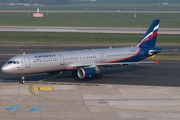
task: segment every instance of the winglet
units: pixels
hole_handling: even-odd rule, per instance
[[[158,65],[158,63],[159,59],[154,62]]]
[[[52,51],[55,52],[56,52],[56,50]]]

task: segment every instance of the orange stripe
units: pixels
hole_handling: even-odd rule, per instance
[[[76,68],[72,68],[64,69],[65,70],[71,70],[78,69],[78,67],[74,67]]]
[[[140,47],[139,50],[136,54],[125,58],[112,61],[108,62],[103,62],[106,63],[111,63],[124,60],[135,56],[140,52]]]

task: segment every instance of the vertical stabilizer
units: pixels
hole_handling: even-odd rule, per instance
[[[161,20],[158,19],[156,20],[154,20],[151,24],[149,28],[141,41],[137,46],[141,48],[146,47],[155,47],[157,35],[159,26],[159,21]]]

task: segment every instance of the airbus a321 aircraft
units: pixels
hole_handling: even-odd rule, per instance
[[[19,55],[12,58],[8,60],[8,62],[3,65],[1,69],[4,73],[17,75],[21,75],[23,77],[22,78],[19,83],[25,83],[24,76],[24,75],[28,74],[43,73],[61,71],[66,71],[64,70],[72,71],[72,74],[77,76],[82,79],[85,78],[94,77],[100,79],[102,78],[102,74],[99,71],[107,67],[119,66],[133,64],[150,63],[154,63],[158,64],[158,60],[156,61],[149,61],[139,62],[139,61],[149,57],[161,51],[162,49],[158,47],[155,47],[158,30],[159,26],[159,20],[158,19],[153,21],[146,33],[139,44],[137,46],[131,47],[109,48],[103,49],[81,50],[74,51],[52,52],[45,53],[27,54]]]

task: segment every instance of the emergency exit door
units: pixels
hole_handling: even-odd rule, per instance
[[[64,57],[62,54],[59,55],[60,59],[60,65],[64,65],[65,64]]]

